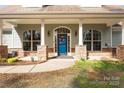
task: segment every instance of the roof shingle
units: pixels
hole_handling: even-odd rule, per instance
[[[48,5],[44,7],[23,7],[19,5],[9,5],[5,7],[0,7],[0,13],[46,13],[50,12],[54,13],[52,12],[58,13],[62,13],[60,12],[65,13],[71,13],[69,12],[78,13],[116,13],[121,12],[119,13],[124,13],[124,8],[123,6],[111,5],[102,5],[102,7],[81,7],[77,5]]]

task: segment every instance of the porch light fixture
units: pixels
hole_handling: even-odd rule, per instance
[[[50,37],[50,33],[49,29],[47,33],[48,37]]]
[[[105,43],[105,44],[106,47],[110,47],[110,44],[109,43]]]

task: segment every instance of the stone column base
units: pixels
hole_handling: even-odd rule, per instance
[[[24,57],[24,50],[22,49],[18,49],[18,57]]]
[[[37,45],[37,52],[38,60],[41,61],[47,61],[48,59],[48,46],[44,45],[44,46],[39,45],[38,47]]]
[[[81,58],[87,59],[87,52],[86,45],[81,45],[83,46],[76,46],[75,50],[76,58],[80,59]]]
[[[7,58],[8,56],[8,47],[3,45],[0,45],[0,56],[3,58]]]
[[[116,55],[118,59],[124,60],[124,45],[119,45],[116,50]]]

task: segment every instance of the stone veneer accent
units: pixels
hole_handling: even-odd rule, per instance
[[[75,52],[75,48],[71,48],[71,52]]]
[[[25,55],[24,54],[24,50],[23,49],[19,49],[18,52],[18,57],[24,57]]]
[[[88,51],[88,56],[95,56],[100,57],[98,56],[107,57],[112,57],[112,52],[107,52],[95,51],[91,52],[93,51]]]
[[[124,60],[124,45],[119,45],[116,50],[116,55],[118,59]]]
[[[21,48],[8,48],[8,52],[11,53],[13,51],[17,51],[18,58],[19,57],[24,57],[25,55],[24,54],[24,50]]]
[[[4,58],[7,58],[8,56],[8,47],[3,45],[0,45],[0,56]]]
[[[37,51],[24,51],[24,56],[37,56]]]
[[[102,52],[112,52],[112,48],[102,48]]]
[[[41,61],[47,61],[48,59],[48,46],[44,45],[44,46],[39,45],[38,47],[37,45],[37,52],[38,60]]]
[[[76,46],[75,51],[76,56],[78,59],[82,58],[87,59],[87,52],[86,45],[81,45],[83,46]]]

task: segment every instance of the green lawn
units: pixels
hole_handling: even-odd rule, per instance
[[[76,64],[73,68],[79,69],[78,70],[79,72],[77,77],[75,78],[74,79],[74,84],[73,82],[74,87],[82,87],[95,88],[93,87],[97,88],[102,87],[104,88],[105,87],[109,88],[114,87],[124,87],[124,81],[123,83],[124,77],[124,63],[122,62],[117,61],[105,60],[98,61],[94,60],[95,61],[91,61],[85,60],[87,61],[81,60],[76,63]]]
[[[109,61],[104,60],[100,61],[93,60],[95,61],[84,60],[80,60],[79,62],[78,60],[74,66],[70,68],[57,71],[41,73],[23,74],[0,74],[0,87],[56,87],[54,88],[62,87],[60,88],[67,87],[83,88],[86,87],[86,88],[88,87],[92,88],[97,87],[124,87],[124,64],[122,60],[122,62],[116,61],[107,60]]]

